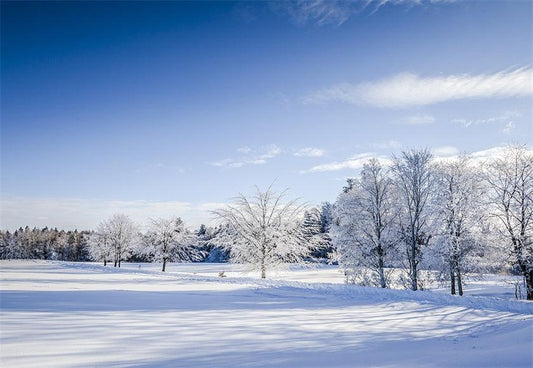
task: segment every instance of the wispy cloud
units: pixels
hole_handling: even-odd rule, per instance
[[[146,162],[141,161],[136,163],[133,172],[137,174],[145,174],[150,172],[159,171],[171,172],[173,173],[184,174],[190,170],[182,167],[177,167],[172,164],[170,165],[162,162],[158,162],[154,163]]]
[[[278,14],[286,15],[297,24],[306,24],[310,23],[318,25],[341,25],[349,19],[360,7],[360,2],[331,0],[313,0],[309,1],[301,0],[296,1],[284,1],[273,3],[273,8]]]
[[[267,147],[265,152],[259,156],[259,159],[269,159],[274,157],[282,153],[282,152],[281,148],[274,144]]]
[[[412,115],[400,120],[396,123],[406,125],[428,125],[434,123],[435,119],[435,117],[434,116],[425,114],[426,115]]]
[[[497,146],[489,148],[484,150],[476,151],[470,154],[471,157],[476,161],[480,162],[484,161],[488,159],[503,157],[508,147],[505,145],[500,145],[502,146]]]
[[[458,155],[460,151],[457,147],[451,146],[440,146],[433,149],[432,150],[432,154],[436,157],[445,157],[454,156]]]
[[[325,154],[325,150],[319,148],[307,147],[305,148],[299,149],[294,152],[293,153],[294,156],[299,157],[320,157],[324,155]]]
[[[491,74],[467,75],[469,74],[429,77],[422,77],[412,73],[403,73],[385,79],[357,84],[343,83],[313,93],[303,98],[303,103],[325,103],[334,101],[355,104],[362,104],[383,107],[393,107],[398,108],[429,105],[453,100],[483,98],[502,98],[528,96],[533,94],[533,70],[529,68],[521,68],[509,71],[503,71]]]
[[[469,152],[460,151],[457,147],[451,146],[446,146],[438,147],[432,150],[434,156],[434,160],[438,162],[444,162],[456,159],[460,153],[465,153],[469,155],[475,164],[480,165],[484,162],[491,159],[499,158],[503,157],[508,147],[507,145],[500,145],[481,150],[472,152],[468,153]],[[531,151],[531,146],[526,148]]]
[[[507,111],[499,115],[486,118],[478,119],[472,119],[460,118],[452,119],[452,122],[460,124],[467,128],[471,126],[483,125],[496,124],[500,124],[501,128],[500,131],[504,134],[510,134],[514,129],[516,125],[515,120],[523,115],[516,111]]]
[[[515,123],[512,121],[510,121],[505,124],[505,125],[501,130],[502,133],[506,134],[510,134],[515,127]]]
[[[364,153],[358,154],[347,159],[342,161],[335,161],[327,163],[314,166],[307,170],[300,171],[302,174],[306,173],[327,172],[343,170],[348,169],[354,170],[362,168],[364,164],[368,162],[371,158],[375,158],[384,164],[390,164],[390,159],[386,157],[378,155],[372,152],[368,152]]]
[[[385,166],[391,165],[393,161],[390,156],[381,155],[374,152],[365,152],[351,157],[346,160],[330,162],[314,166],[309,169],[300,171],[301,174],[325,172],[331,172],[345,170],[360,170],[371,158],[375,158],[381,162]],[[505,153],[507,146],[501,145],[478,151],[473,152],[469,154],[473,161],[480,164],[488,159],[500,157]],[[432,149],[431,151],[436,162],[444,162],[455,159],[463,152],[460,149],[454,146],[439,146]]]
[[[266,164],[268,160],[272,159],[282,153],[282,149],[276,145],[274,144],[258,149],[253,149],[247,146],[239,148],[237,151],[243,155],[238,158],[228,158],[208,163],[212,166],[228,168],[240,168],[249,165],[259,165]]]
[[[195,203],[176,201],[159,201],[137,200],[124,201],[120,200],[107,200],[68,198],[51,198],[3,197],[1,201],[1,219],[0,228],[13,230],[21,226],[40,227],[48,226],[69,229],[94,229],[98,223],[116,213],[124,213],[140,224],[145,224],[148,218],[180,216],[185,220],[187,225],[196,227],[202,223],[209,225],[214,224],[209,211],[221,207],[225,203]]]
[[[349,18],[365,10],[375,13],[381,8],[388,5],[393,5],[416,6],[427,4],[443,3],[454,2],[449,0],[297,0],[295,1],[283,1],[270,3],[271,7],[276,13],[287,16],[298,24],[314,24],[319,26],[328,25],[339,26],[346,22]]]
[[[368,144],[368,147],[370,147],[373,149],[383,150],[388,149],[397,149],[402,147],[402,146],[401,142],[394,140],[386,140],[388,141],[383,141],[371,143]]]

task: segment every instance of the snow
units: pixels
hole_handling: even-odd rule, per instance
[[[91,367],[95,366],[176,367],[445,367],[463,366],[484,367],[531,367],[533,363],[533,303],[512,300],[513,288],[508,277],[490,276],[470,284],[465,291],[476,296],[451,297],[443,290],[428,292],[366,288],[343,284],[343,276],[333,265],[314,268],[295,267],[270,274],[271,279],[259,280],[256,273],[244,273],[243,266],[226,264],[169,264],[169,272],[162,274],[158,264],[125,264],[122,269],[104,268],[99,264],[33,261],[1,261],[1,367]],[[229,277],[217,277],[222,270]]]

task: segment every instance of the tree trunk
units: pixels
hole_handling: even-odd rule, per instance
[[[117,267],[117,261],[115,258],[114,263],[114,267]]]
[[[385,278],[384,271],[382,267],[381,266],[379,270],[380,284],[381,288],[385,288],[387,287]]]
[[[163,258],[162,272],[165,272],[166,268],[167,259],[165,258]]]
[[[530,271],[525,273],[525,277],[527,292],[527,300],[533,300],[533,268],[532,268],[529,270]]]
[[[459,291],[459,295],[462,296],[463,294],[463,288],[461,276],[461,272],[459,268],[457,268],[457,282]]]
[[[105,258],[104,261],[104,266],[107,266],[107,262]]]
[[[380,280],[380,285],[382,288],[386,288],[386,282],[384,272],[383,252],[383,250],[381,246],[378,246],[378,252],[379,258],[378,263],[379,269],[378,269]]]
[[[455,283],[455,274],[453,269],[452,267],[450,271],[451,283],[451,295],[455,295],[456,294]]]
[[[266,255],[266,247],[265,243],[262,243],[261,248],[261,278],[264,279],[266,278],[266,267],[265,263]]]
[[[527,295],[527,300],[533,300],[533,268],[529,268],[527,264],[519,258],[518,264],[523,275],[525,280]]]
[[[416,244],[412,244],[411,249],[411,290],[415,291],[418,289],[417,280],[417,274],[416,253]]]
[[[118,262],[118,266],[120,269],[121,265],[121,259],[119,259]]]

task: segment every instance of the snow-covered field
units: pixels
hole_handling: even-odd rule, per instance
[[[343,284],[343,277],[333,265],[310,269],[298,267],[272,274],[269,280],[259,280],[255,274],[244,274],[242,266],[222,264],[172,264],[166,274],[159,272],[158,265],[124,264],[121,270],[94,264],[31,261],[2,261],[1,266],[1,367],[128,367],[464,367],[531,367],[533,363],[533,303],[512,301],[513,287],[508,278],[493,276],[470,284],[466,292],[477,296],[455,297],[446,295],[445,291],[419,292],[365,288]],[[228,278],[217,277],[222,270]]]

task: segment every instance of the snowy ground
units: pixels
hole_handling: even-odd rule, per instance
[[[120,270],[93,264],[29,261],[1,261],[1,328],[0,367],[90,367],[94,366],[181,367],[450,367],[458,366],[493,367],[531,367],[533,363],[533,303],[512,301],[513,288],[508,279],[494,276],[471,284],[466,292],[479,296],[453,297],[441,292],[415,292],[366,288],[342,284],[344,278],[333,266],[314,269],[295,268],[272,275],[272,280],[261,281],[253,274],[244,274],[240,266],[209,264],[172,264],[167,274],[161,274],[155,265],[126,265]],[[227,278],[217,277],[224,270]],[[479,295],[499,295],[500,298]]]

